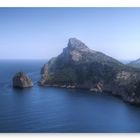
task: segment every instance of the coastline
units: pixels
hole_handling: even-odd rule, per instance
[[[140,100],[139,99],[135,99],[131,97],[127,96],[124,96],[120,94],[114,94],[110,92],[112,91],[106,91],[102,90],[102,91],[96,88],[82,88],[80,85],[80,87],[73,85],[66,85],[52,84],[43,84],[43,85],[38,83],[38,86],[45,87],[53,87],[58,88],[73,89],[77,89],[90,91],[92,93],[98,94],[98,93],[112,96],[120,98],[123,102],[128,103],[135,106],[140,106]]]

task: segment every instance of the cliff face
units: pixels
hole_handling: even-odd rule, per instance
[[[34,86],[33,85],[33,84],[30,78],[22,72],[18,72],[13,78],[13,87],[16,88],[26,88]]]
[[[54,86],[70,88],[81,88],[88,89],[95,92],[102,92],[120,96],[126,101],[133,103],[140,103],[140,96],[139,91],[140,85],[139,80],[140,82],[140,72],[126,66],[121,63],[113,58],[110,57],[100,52],[95,51],[90,49],[83,43],[77,39],[75,38],[70,38],[67,47],[63,49],[63,52],[57,57],[51,59],[48,63],[44,65],[41,71],[41,79],[38,83],[43,86],[49,85],[47,86]]]

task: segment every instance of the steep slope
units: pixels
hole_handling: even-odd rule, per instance
[[[56,57],[51,59],[47,64],[45,64],[41,70],[41,80],[39,81],[39,85],[46,86],[54,86],[70,88],[81,88],[88,89],[92,91],[108,93],[115,95],[121,96],[124,100],[133,103],[140,103],[139,89],[140,73],[140,72],[126,66],[113,58],[110,57],[100,52],[95,51],[90,49],[83,43],[77,39],[75,38],[70,38],[67,47],[63,49],[63,51],[60,55]]]
[[[136,68],[140,68],[140,58],[136,60],[129,63],[128,66],[130,66]]]

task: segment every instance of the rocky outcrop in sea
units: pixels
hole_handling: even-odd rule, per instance
[[[17,72],[13,78],[13,87],[16,88],[26,88],[34,86],[33,85],[32,81],[26,74],[22,72],[18,72],[18,74]]]

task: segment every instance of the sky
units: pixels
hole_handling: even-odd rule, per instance
[[[140,8],[0,8],[0,59],[49,59],[58,55],[61,53],[63,48],[67,46],[68,40],[69,38],[74,37],[80,40],[86,44],[90,48],[97,51],[100,51],[106,54],[119,60],[134,60],[140,58]]]

